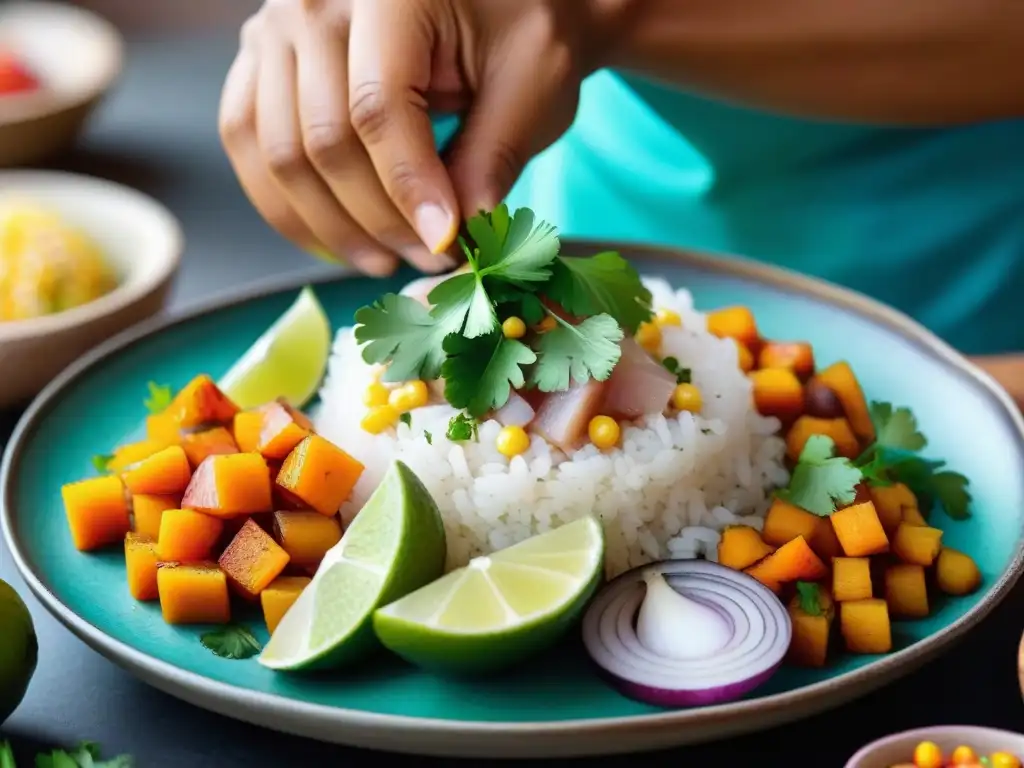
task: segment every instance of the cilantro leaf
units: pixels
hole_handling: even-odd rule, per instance
[[[92,463],[96,471],[101,474],[109,473],[109,465],[115,456],[112,454],[107,454],[105,455],[94,455],[91,460]]]
[[[423,435],[428,445],[433,445],[432,441],[433,439],[431,431],[424,430]]]
[[[599,314],[588,318],[578,325],[573,326],[557,318],[559,326],[541,336],[537,343],[538,361],[533,371],[532,381],[543,392],[563,391],[569,388],[571,379],[583,384],[590,377],[602,382],[610,376],[621,355],[619,344],[623,337],[623,331],[615,319],[606,314]]]
[[[247,627],[236,624],[229,624],[220,629],[204,633],[200,638],[202,645],[221,658],[236,660],[248,659],[261,651],[262,647],[259,642]]]
[[[443,346],[447,357],[440,372],[445,380],[445,399],[454,407],[466,410],[470,416],[478,418],[508,402],[511,390],[525,386],[525,377],[521,368],[538,360],[536,354],[524,344],[516,340],[506,338],[500,331],[475,339],[453,335],[446,338]]]
[[[678,383],[692,383],[692,373],[691,369],[682,367],[677,358],[669,356],[663,359],[662,364],[669,372],[675,375]]]
[[[399,415],[399,421],[407,426],[411,426],[412,418],[411,413],[406,411]]]
[[[474,272],[468,272],[447,279],[437,285],[428,295],[428,300],[433,306],[431,314],[443,329],[445,335],[461,333],[465,337],[472,339],[490,332],[497,326],[497,318],[494,306],[478,274]]]
[[[468,219],[467,229],[477,247],[476,260],[480,275],[494,277],[521,287],[544,282],[551,276],[550,266],[561,248],[556,228],[548,222],[536,220],[533,211],[527,208],[519,208],[509,221],[507,205],[502,204],[489,214],[481,214]]]
[[[5,740],[6,741],[0,741],[0,768],[16,768],[15,760],[12,748],[9,742]]]
[[[870,415],[876,429],[876,446],[914,452],[922,450],[927,444],[925,436],[920,432],[915,418],[910,409],[904,407],[894,408],[891,404],[882,402],[872,402],[870,408]]]
[[[151,381],[147,384],[149,397],[143,400],[144,405],[150,414],[157,414],[161,413],[171,405],[173,398],[173,393],[171,389],[168,385],[159,385]]]
[[[837,504],[849,504],[856,496],[856,486],[862,479],[861,471],[846,458],[835,456],[835,443],[825,435],[814,435],[808,439],[795,467],[788,487],[777,491],[776,495],[781,499],[819,516],[826,517],[834,512]]]
[[[973,498],[967,489],[969,482],[966,476],[948,470],[933,474],[931,481],[931,490],[935,498],[944,511],[952,520],[963,520],[970,517],[969,507]]]
[[[812,582],[796,581],[796,588],[800,609],[806,614],[812,616],[820,616],[823,612],[820,597],[820,589],[818,584]]]
[[[463,413],[458,413],[450,419],[447,429],[446,434],[447,439],[454,442],[465,441],[476,438],[478,426],[476,420]]]
[[[601,313],[609,314],[630,334],[635,333],[639,325],[651,318],[651,294],[643,285],[636,270],[616,252],[608,251],[589,257],[558,257],[553,264],[551,280],[544,290],[545,294],[573,315],[587,317]]]
[[[449,326],[438,322],[428,309],[412,298],[390,293],[372,305],[363,307],[355,313],[355,339],[363,346],[362,357],[367,363],[389,364],[382,379],[391,382],[415,379],[432,380],[438,378],[444,357],[442,342]]]

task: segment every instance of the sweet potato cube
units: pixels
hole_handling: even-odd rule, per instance
[[[161,520],[157,548],[158,555],[161,562],[177,562],[188,563],[208,560],[222,531],[223,522],[219,519],[191,509],[172,509],[164,511]]]
[[[809,540],[812,550],[826,563],[830,563],[834,557],[843,556],[843,551],[829,517],[818,518],[818,523],[814,532]]]
[[[886,552],[889,547],[889,542],[872,502],[865,502],[836,510],[829,518],[846,557],[859,557]]]
[[[210,429],[185,435],[182,439],[181,444],[191,466],[195,468],[211,455],[220,455],[238,453],[238,447],[231,432],[223,427],[215,427]]]
[[[259,594],[265,622],[269,632],[273,634],[281,620],[311,580],[307,577],[295,576],[282,576],[277,578]]]
[[[827,575],[827,568],[812,550],[802,536],[798,536],[785,544],[759,562],[745,570],[746,573],[767,586],[796,581],[816,581]]]
[[[823,435],[832,439],[835,445],[837,455],[852,459],[856,458],[860,452],[860,445],[847,420],[842,418],[825,419],[804,415],[798,418],[789,429],[786,436],[787,456],[794,462],[798,460],[808,440],[815,435]]]
[[[181,437],[181,427],[172,413],[165,412],[146,416],[146,432],[147,440],[162,442],[166,445],[179,444]]]
[[[837,557],[832,561],[833,567],[832,592],[836,601],[841,602],[872,598],[872,581],[870,563],[870,559],[866,557]]]
[[[840,628],[847,650],[854,653],[871,654],[880,654],[887,653],[892,649],[891,626],[886,600],[871,598],[863,600],[843,602],[840,607]]]
[[[122,481],[118,476],[112,475],[92,478],[64,485],[61,491],[66,514],[74,546],[81,551],[88,551],[123,541],[124,536],[132,529],[127,499]]]
[[[309,507],[324,515],[332,516],[336,514],[355,486],[364,469],[363,464],[319,435],[311,434],[299,443],[285,460],[277,477],[277,485],[302,500]]]
[[[833,603],[826,590],[819,588],[819,603],[820,613],[815,615],[806,612],[802,609],[799,595],[794,597],[787,608],[792,622],[792,634],[787,656],[788,661],[798,666],[813,667],[825,666],[831,629],[834,616]]]
[[[751,372],[749,376],[753,389],[754,406],[761,415],[778,417],[783,423],[790,423],[804,412],[804,392],[802,384],[793,371],[783,368],[767,368]]]
[[[815,368],[815,361],[812,345],[806,342],[788,342],[768,341],[762,346],[758,358],[758,369],[783,369],[792,371],[801,381],[805,381],[813,375]]]
[[[849,364],[844,361],[840,361],[819,372],[815,378],[834,392],[842,404],[847,419],[855,435],[866,445],[875,440],[875,429],[866,400],[859,382]]]
[[[156,543],[153,538],[130,532],[125,535],[124,545],[125,550],[126,576],[130,593],[136,600],[143,601],[157,600],[158,596],[157,573],[158,557],[156,551]]]
[[[916,507],[903,507],[903,518],[902,522],[905,524],[915,526],[926,526],[928,525],[927,521],[920,512],[919,508],[915,506]]]
[[[301,510],[299,511],[278,511],[274,513],[273,529],[278,542],[288,554],[292,563],[301,567],[315,569],[329,550],[339,542],[342,536],[342,528],[338,516],[329,517],[314,511]]]
[[[162,495],[136,494],[132,499],[133,531],[141,536],[146,536],[155,540],[159,537],[160,523],[164,511],[180,508],[180,495]]]
[[[162,440],[147,439],[140,441],[126,444],[116,448],[107,464],[108,472],[122,472],[174,443]]]
[[[280,575],[289,562],[289,555],[260,526],[250,519],[242,527],[220,557],[218,563],[234,589],[242,596],[250,600],[255,600],[263,590]]]
[[[157,571],[158,592],[164,621],[169,624],[222,624],[230,622],[230,605],[227,581],[225,575],[216,564],[206,562],[193,564],[161,563]]]
[[[152,455],[124,474],[124,483],[133,494],[171,495],[183,493],[190,481],[192,472],[185,452],[180,445],[172,445]]]
[[[259,409],[261,416],[261,429],[257,449],[267,460],[283,460],[312,430],[312,423],[304,414],[282,401],[265,404]]]
[[[745,345],[752,352],[758,349],[760,342],[760,336],[753,313],[749,308],[741,306],[723,308],[709,312],[706,317],[707,328],[708,332],[721,338],[730,338]]]
[[[887,566],[885,573],[885,597],[890,615],[894,617],[913,618],[923,618],[929,616],[929,603],[924,566],[906,563],[898,563]]]
[[[186,429],[210,425],[230,425],[239,408],[217,386],[208,375],[203,374],[196,377],[176,395],[165,412],[182,428]]]
[[[976,563],[968,554],[944,546],[936,559],[936,579],[939,589],[946,594],[960,596],[972,593],[980,586],[982,579],[980,571]]]
[[[256,452],[258,448],[263,424],[263,415],[258,409],[250,411],[242,411],[235,415],[233,423],[233,435],[240,452]]]
[[[247,453],[212,455],[199,465],[183,496],[182,506],[219,517],[226,517],[272,511],[270,471],[265,461],[259,454]]]
[[[892,533],[903,520],[904,508],[910,508],[917,509],[917,499],[907,486],[901,483],[897,483],[889,486],[869,486],[870,496],[883,527],[887,533]]]
[[[743,570],[753,565],[773,552],[774,548],[765,542],[758,531],[748,526],[730,526],[724,530],[718,545],[718,562],[722,565],[737,570]]]
[[[765,518],[762,537],[766,543],[775,546],[782,546],[798,536],[802,536],[810,543],[821,518],[781,499],[775,498],[772,503]]]
[[[927,567],[931,566],[940,552],[943,533],[941,529],[904,523],[897,528],[894,535],[892,546],[893,553],[902,561]]]

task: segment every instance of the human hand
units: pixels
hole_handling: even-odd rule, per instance
[[[456,266],[449,252],[463,217],[498,205],[529,160],[567,130],[575,114],[581,80],[597,66],[589,52],[603,45],[594,0],[268,0],[243,28],[240,49],[225,83],[220,112],[221,137],[244,191],[266,220],[286,237],[307,250],[325,251],[372,275],[390,274],[402,258],[424,271],[437,272]],[[436,152],[428,110],[465,113],[464,125],[445,164]]]

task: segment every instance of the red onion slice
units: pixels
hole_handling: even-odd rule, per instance
[[[707,705],[737,699],[766,682],[779,667],[788,649],[792,633],[791,619],[782,602],[768,589],[746,574],[704,560],[675,560],[656,563],[629,571],[610,582],[594,599],[583,618],[583,641],[591,657],[625,695],[644,702],[665,707]],[[636,619],[646,594],[646,580],[652,569],[660,573],[675,592],[714,611],[729,630],[724,645],[706,654],[672,659],[652,651],[641,643],[636,630]],[[700,632],[701,626],[693,626],[693,631]]]

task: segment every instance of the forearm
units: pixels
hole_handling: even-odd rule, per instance
[[[988,373],[1002,386],[1007,390],[1021,408],[1024,408],[1024,353],[1008,355],[973,357],[972,361]]]
[[[1024,41],[1024,3],[1019,0],[905,0],[896,3],[889,0],[592,0],[607,24],[602,64],[645,74],[689,89],[754,106],[817,117],[912,124],[937,124],[1024,115],[1024,71],[1017,52]]]

